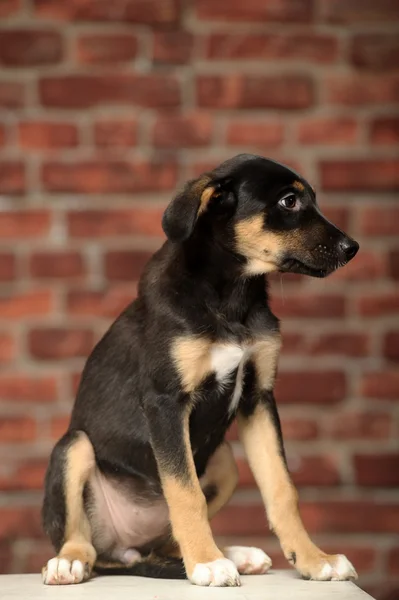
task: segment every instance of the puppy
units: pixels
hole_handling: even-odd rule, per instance
[[[237,419],[239,435],[264,502],[270,525],[279,539],[285,557],[303,577],[318,580],[343,580],[358,577],[353,567],[344,555],[327,555],[312,543],[299,516],[297,494],[287,469],[279,418],[273,391],[280,345],[279,321],[269,309],[266,274],[275,271],[299,273],[322,278],[355,257],[359,245],[322,216],[312,187],[294,171],[269,159],[243,153],[189,183],[167,207],[162,222],[168,240],[150,260],[140,280],[138,297],[118,318],[92,352],[85,366],[68,430],[54,448],[46,476],[43,522],[57,554],[42,571],[45,584],[79,583],[90,577],[92,572],[187,578],[194,584],[206,586],[239,586],[241,573],[265,573],[272,561],[260,549],[239,547],[217,548],[208,522],[229,501],[237,482],[237,470],[230,446],[224,439],[232,420]]]

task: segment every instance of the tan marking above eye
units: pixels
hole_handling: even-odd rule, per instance
[[[215,188],[211,186],[212,187],[207,187],[203,192],[201,196],[199,209],[198,210],[198,216],[202,214],[207,208],[209,202],[215,192]]]
[[[249,218],[238,222],[235,227],[236,235],[236,245],[237,251],[248,259],[246,271],[249,274],[264,273],[273,271],[277,269],[278,257],[283,247],[282,240],[282,236],[264,229],[264,214],[259,214]]]
[[[303,192],[305,189],[305,187],[303,183],[299,181],[294,181],[292,185],[294,187],[300,191]]]

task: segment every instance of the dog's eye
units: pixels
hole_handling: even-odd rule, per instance
[[[290,193],[285,196],[279,200],[279,204],[285,208],[291,210],[297,210],[299,207],[299,201],[297,197],[294,193]]]

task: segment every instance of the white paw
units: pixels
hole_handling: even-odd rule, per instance
[[[73,584],[82,582],[85,576],[85,565],[79,560],[70,561],[64,558],[58,558],[56,557],[48,561],[47,566],[44,568],[42,573],[43,583],[49,585],[60,585]]]
[[[264,574],[269,570],[272,564],[270,557],[265,554],[261,549],[253,547],[229,546],[231,547],[224,548],[224,555],[235,564],[240,574]]]
[[[190,578],[192,583],[203,586],[240,586],[240,579],[239,574],[233,562],[225,558],[222,558],[206,563],[197,563]]]
[[[332,555],[323,560],[319,572],[312,576],[312,579],[321,581],[326,580],[338,581],[340,580],[357,579],[357,573],[350,561],[343,555]]]

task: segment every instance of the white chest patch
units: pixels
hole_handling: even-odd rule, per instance
[[[216,377],[217,381],[222,385],[232,372],[237,369],[235,385],[228,412],[232,413],[236,410],[241,396],[244,367],[245,363],[251,353],[251,347],[244,348],[240,346],[232,344],[222,344],[218,345],[214,345],[211,350],[211,365]]]
[[[231,344],[216,344],[212,346],[211,353],[211,367],[215,374],[217,380],[221,384],[238,366],[244,353],[244,349],[237,345]]]

